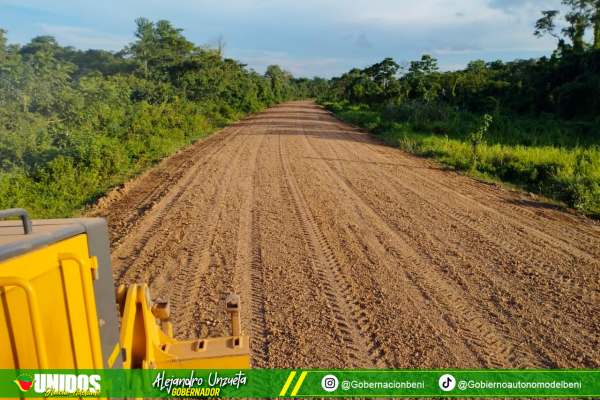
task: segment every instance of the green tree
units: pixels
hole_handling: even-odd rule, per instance
[[[135,43],[130,44],[129,49],[135,60],[139,62],[143,65],[145,75],[147,76],[148,72],[148,64],[151,59],[155,44],[156,41],[155,36],[154,24],[147,19],[142,17],[135,20],[137,28],[133,35],[138,39]]]
[[[224,124],[284,100],[308,97],[310,91],[317,94],[327,82],[295,77],[278,66],[271,66],[263,77],[236,60],[223,58],[223,40],[216,48],[196,46],[184,37],[182,31],[164,20],[154,22],[141,18],[136,20],[135,41],[117,53],[91,49],[84,51],[62,46],[52,36],[38,36],[23,46],[8,44],[6,30],[0,29],[0,209],[26,205],[37,216],[65,216],[93,200],[110,186],[147,167],[198,137]]]
[[[538,20],[535,25],[536,31],[535,29],[534,35],[540,38],[547,34],[555,38],[559,42],[562,40],[559,35],[555,33],[556,27],[555,20],[561,13],[557,10],[549,10],[547,11],[541,11],[543,17]]]
[[[60,46],[54,37],[50,36],[39,36],[32,39],[31,42],[25,45],[20,49],[19,53],[25,57],[34,55],[39,52],[45,52],[53,55],[54,56],[64,53],[65,49]]]
[[[271,89],[274,97],[277,102],[282,101],[282,84],[284,79],[284,75],[282,71],[279,66],[275,65],[271,65],[266,68],[265,77],[269,78],[271,83]]]
[[[563,33],[571,40],[573,46],[573,50],[577,52],[582,52],[585,48],[584,37],[586,29],[591,26],[592,9],[591,9],[589,0],[563,0],[562,3],[570,7],[570,12],[565,15],[565,20],[571,25],[563,29]]]
[[[6,35],[8,32],[7,30],[3,29],[0,28],[0,51],[1,53],[5,53],[7,50],[8,38],[7,40]]]
[[[372,88],[372,102],[381,102],[392,99],[398,96],[400,92],[400,86],[395,76],[400,66],[391,58],[386,58],[381,62],[373,65],[365,69],[363,72],[377,86],[367,85]]]
[[[593,8],[593,13],[591,18],[591,22],[593,27],[593,49],[600,49],[600,0],[592,0],[591,4]]]
[[[565,21],[570,25],[562,29],[562,34],[570,40],[573,51],[577,52],[581,52],[585,50],[587,46],[584,40],[586,32],[589,27],[593,27],[593,48],[600,48],[600,0],[562,0],[561,3],[569,8],[569,12],[564,17]],[[558,46],[560,50],[567,48],[564,41],[555,32],[556,28],[555,19],[561,14],[556,10],[549,10],[547,11],[542,11],[542,17],[536,22],[535,27],[534,35],[541,37],[547,34],[555,37],[558,41]]]
[[[439,76],[438,72],[437,60],[429,55],[423,55],[420,61],[415,61],[411,62],[408,74],[404,78],[408,84],[410,89],[409,95],[411,99],[430,101],[438,97],[438,91],[441,87],[438,81]]]

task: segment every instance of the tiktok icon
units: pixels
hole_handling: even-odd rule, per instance
[[[447,392],[453,390],[456,384],[456,380],[453,376],[449,374],[444,374],[439,380],[439,385],[442,390]]]

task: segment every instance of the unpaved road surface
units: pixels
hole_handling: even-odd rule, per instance
[[[108,218],[113,242],[113,261],[117,283],[149,282],[154,296],[172,299],[174,327],[178,339],[229,334],[229,325],[222,301],[227,293],[235,291],[243,297],[243,329],[253,337],[253,367],[264,368],[600,368],[600,227],[590,220],[553,209],[524,196],[473,180],[383,145],[338,120],[311,102],[291,102],[266,110],[229,127],[164,161],[160,166],[103,199],[96,214]]]

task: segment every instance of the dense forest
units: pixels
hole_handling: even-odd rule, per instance
[[[430,157],[484,179],[503,180],[586,212],[600,212],[600,0],[561,0],[568,11],[563,17],[557,10],[544,10],[532,31],[535,36],[555,37],[558,46],[550,57],[509,62],[475,60],[461,71],[441,72],[434,57],[425,54],[420,60],[398,65],[391,57],[364,69],[354,69],[332,80],[299,78],[273,64],[261,75],[238,61],[224,57],[224,41],[199,47],[185,38],[182,31],[164,20],[152,22],[144,18],[136,19],[135,41],[120,51],[84,50],[61,46],[52,36],[39,36],[22,46],[8,43],[8,32],[0,28],[0,208],[27,207],[35,217],[72,216],[111,188],[152,165],[164,157],[219,128],[266,107],[291,99],[318,98],[329,110],[409,152]]]
[[[84,51],[62,46],[51,36],[39,36],[24,45],[8,44],[7,31],[0,29],[0,208],[25,207],[36,217],[72,216],[111,187],[125,180],[169,154],[220,127],[262,109],[287,100],[316,97],[328,88],[324,79],[298,79],[276,65],[269,66],[263,76],[239,62],[223,57],[223,40],[212,46],[198,46],[186,39],[181,31],[164,20],[154,23],[144,18],[136,19],[135,41],[119,52],[92,50]]]
[[[600,0],[562,0],[570,11],[563,17],[567,27],[558,32],[555,24],[561,13],[555,10],[542,11],[542,17],[536,24],[534,34],[538,36],[550,35],[556,38],[558,45],[551,57],[509,62],[476,60],[460,71],[440,72],[435,58],[425,54],[420,60],[400,65],[390,58],[364,69],[354,69],[330,81],[330,89],[319,101],[330,110],[342,117],[369,130],[408,151],[435,158],[447,164],[477,176],[511,182],[528,190],[565,203],[575,209],[592,212],[600,212]],[[590,36],[594,42],[588,43],[583,39]]]

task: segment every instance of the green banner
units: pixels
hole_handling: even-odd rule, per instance
[[[246,370],[0,370],[0,398],[80,397],[85,398],[103,397],[122,398],[213,397],[236,398],[308,397],[600,397],[600,370],[264,370]]]

